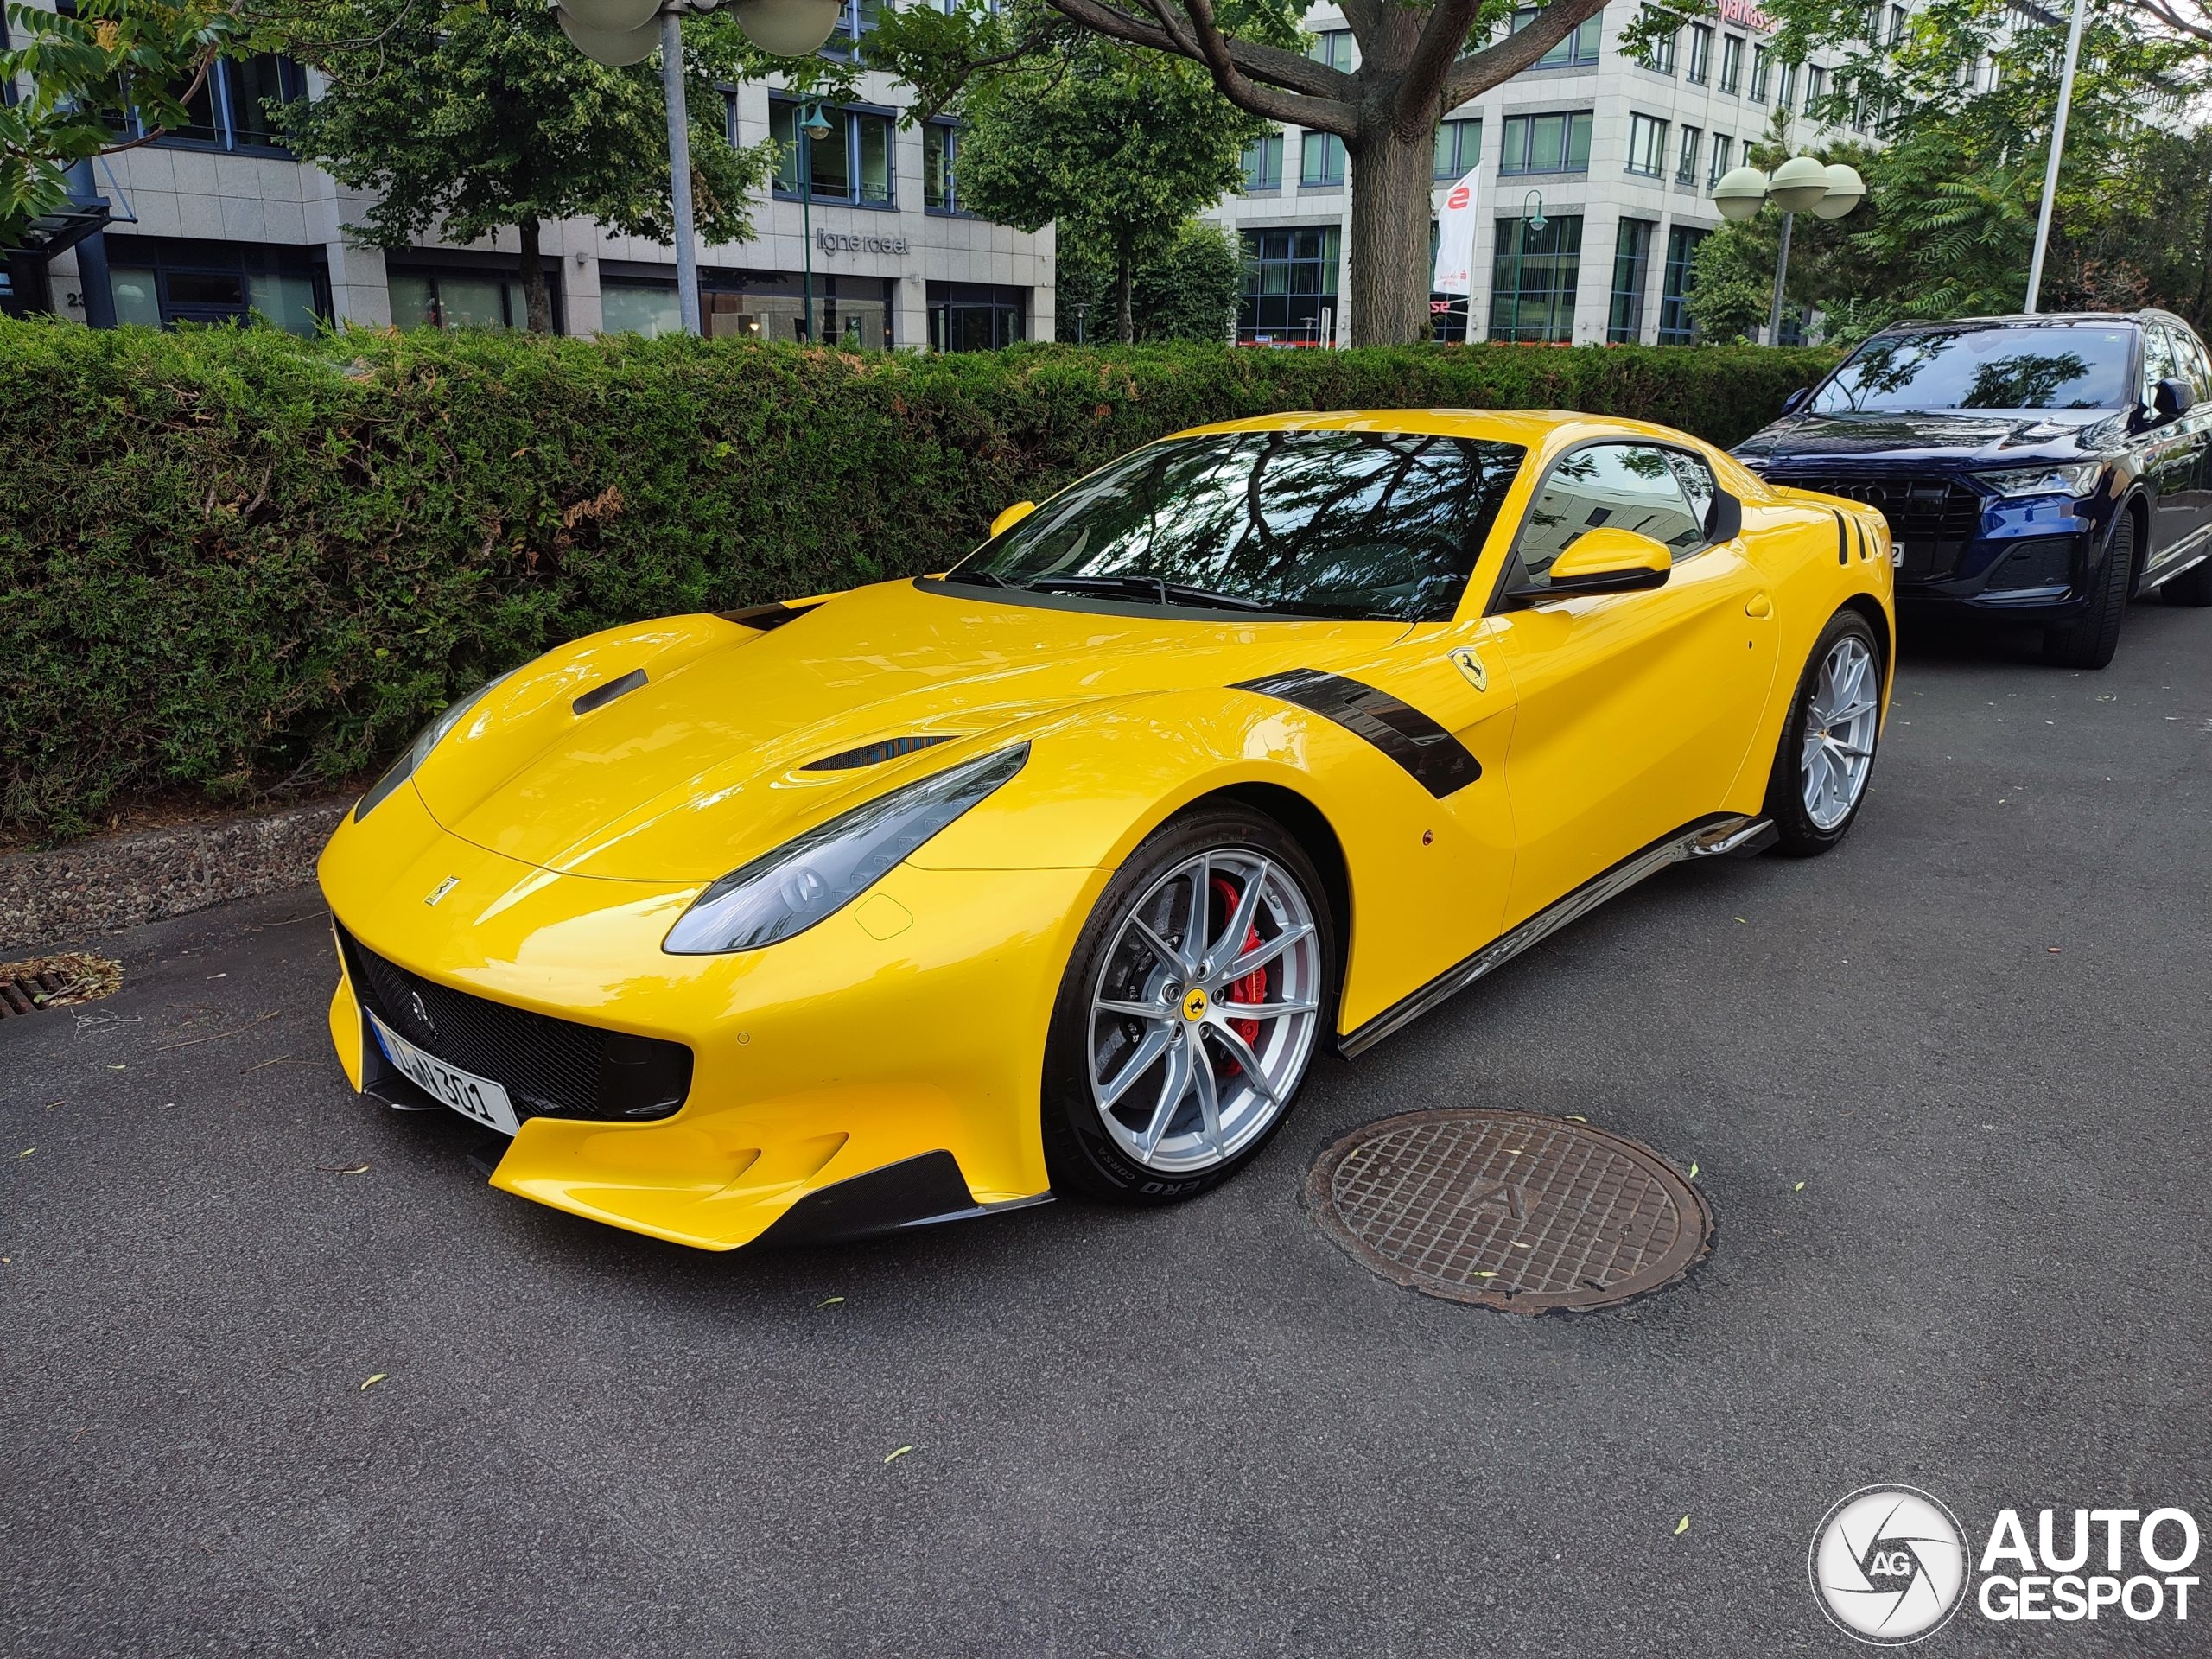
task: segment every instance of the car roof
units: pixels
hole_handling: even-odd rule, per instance
[[[2064,327],[2139,324],[2153,321],[2188,327],[2183,319],[2162,309],[2147,308],[2126,313],[2091,312],[2015,314],[1935,320],[1901,320],[1885,326],[1879,332],[1885,334],[1928,332],[1973,327],[2050,326]]]
[[[1429,408],[1278,413],[1211,423],[1179,431],[1174,436],[1270,431],[1354,431],[1417,434],[1494,440],[1541,451],[1555,439],[1607,435],[1642,435],[1681,444],[1686,436],[1675,429],[1651,423],[1559,410],[1502,410],[1450,408]]]

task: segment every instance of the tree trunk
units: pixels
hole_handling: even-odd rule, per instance
[[[1125,230],[1117,233],[1116,253],[1117,339],[1122,345],[1134,344],[1132,234]]]
[[[526,327],[532,333],[549,334],[553,330],[550,287],[540,248],[540,224],[533,219],[518,226],[520,246],[520,274],[525,303]]]
[[[1386,125],[1347,143],[1351,174],[1350,273],[1351,344],[1356,346],[1409,343],[1422,339],[1430,327],[1428,247],[1434,143],[1433,131],[1406,137]]]

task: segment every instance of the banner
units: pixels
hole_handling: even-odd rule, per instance
[[[1476,223],[1475,190],[1476,173],[1472,170],[1452,187],[1439,213],[1439,236],[1432,284],[1433,292],[1471,296],[1471,275]]]

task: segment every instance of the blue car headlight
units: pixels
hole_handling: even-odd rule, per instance
[[[2028,467],[1980,472],[1975,476],[2001,497],[2018,497],[2044,494],[2060,494],[2077,498],[2089,496],[2096,491],[2105,463],[2094,460],[2082,462],[2050,464]]]
[[[454,703],[423,729],[395,763],[360,798],[353,814],[355,823],[362,820],[409,778],[435,747],[475,706],[517,671],[511,671],[491,680],[470,696]]]
[[[709,956],[760,948],[800,934],[856,898],[930,839],[1013,778],[1028,758],[1029,746],[1024,743],[949,768],[852,809],[717,880],[701,894],[665,937],[662,950],[671,954]]]

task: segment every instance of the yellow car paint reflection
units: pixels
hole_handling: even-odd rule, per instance
[[[1228,422],[1198,434],[1350,432],[1488,440],[1527,450],[1451,615],[1408,620],[1216,613],[1113,599],[1058,601],[943,580],[894,581],[757,612],[671,618],[587,637],[530,664],[490,690],[374,810],[340,825],[319,867],[342,945],[329,1027],[349,1082],[389,1098],[400,1090],[364,1018],[360,970],[418,1046],[467,1071],[428,1031],[485,1019],[536,1068],[574,1033],[642,1075],[688,1050],[679,1106],[630,1122],[604,1082],[592,1116],[528,1108],[492,1184],[557,1208],[688,1246],[734,1248],[859,1178],[909,1167],[956,1173],[974,1211],[1039,1199],[1051,1186],[1039,1121],[1048,1024],[1079,935],[1115,874],[1160,827],[1198,804],[1230,798],[1286,814],[1341,878],[1339,993],[1327,1027],[1348,1048],[1365,1046],[1492,950],[1692,826],[1720,846],[1759,814],[1807,655],[1841,608],[1859,608],[1889,657],[1891,566],[1884,521],[1854,504],[1768,486],[1720,451],[1659,427],[1570,414],[1395,410]],[[1653,560],[1659,586],[1511,601],[1501,590],[1541,486],[1591,445],[1633,439],[1699,460],[1741,518],[1692,557]],[[715,955],[671,955],[663,940],[710,885],[868,801],[1019,743],[1028,750],[1020,771],[819,922],[768,946]],[[1417,713],[1464,751],[1471,781],[1438,795],[1351,722],[1267,690],[1303,673],[1354,683]],[[1217,1014],[1196,987],[1179,1000],[1195,1021]]]

